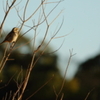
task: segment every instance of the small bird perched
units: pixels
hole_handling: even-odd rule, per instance
[[[16,27],[14,27],[10,33],[5,37],[4,41],[0,43],[0,45],[3,43],[7,42],[12,43],[16,42],[17,38],[18,38],[19,32],[18,33],[19,29]]]

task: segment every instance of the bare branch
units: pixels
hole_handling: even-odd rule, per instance
[[[55,94],[56,92],[55,96],[56,94],[56,100],[58,100],[58,98],[61,93],[65,83],[67,71],[70,64],[71,58],[76,54],[73,54],[73,49],[68,51],[70,52],[70,54],[67,65],[65,70],[64,77],[62,83],[62,84],[58,93],[56,91]],[[53,90],[55,91],[57,90]]]
[[[49,2],[48,0],[41,0],[41,2],[35,10],[35,11],[32,12],[31,15],[28,16],[28,18],[26,18],[26,12],[28,8],[29,2],[31,0],[27,0],[25,3],[24,10],[23,8],[23,13],[22,13],[23,15],[21,16],[19,11],[21,11],[15,6],[19,5],[22,0],[18,3],[16,4],[14,3],[18,0],[13,0],[9,6],[9,0],[7,0],[6,3],[6,8],[4,9],[5,13],[5,15],[0,27],[0,34],[2,29],[2,28],[7,17],[9,12],[12,8],[16,8],[15,9],[20,20],[20,28],[19,33],[24,26],[25,26],[29,28],[29,29],[20,36],[17,41],[23,37],[21,36],[25,36],[24,35],[32,30],[34,31],[33,38],[22,45],[19,46],[14,48],[14,47],[17,42],[11,46],[9,51],[7,53],[7,47],[5,50],[4,55],[1,62],[0,66],[1,70],[1,72],[4,67],[7,61],[10,60],[9,57],[14,50],[20,48],[25,45],[29,44],[32,40],[33,44],[33,47],[32,56],[31,60],[27,69],[24,77],[20,75],[23,73],[21,72],[23,71],[19,72],[17,79],[19,79],[19,77],[23,77],[22,78],[19,83],[16,80],[17,88],[17,89],[15,93],[13,94],[12,99],[13,100],[17,97],[17,100],[21,100],[22,98],[28,83],[32,70],[39,59],[44,53],[45,52],[47,47],[53,39],[60,38],[67,36],[69,34],[58,37],[56,37],[56,36],[60,30],[63,24],[64,20],[62,22],[56,29],[53,33],[53,35],[48,41],[46,45],[44,46],[42,51],[39,56],[36,60],[34,59],[39,50],[41,49],[44,43],[47,38],[50,28],[51,24],[52,25],[62,12],[63,10],[60,11],[56,17],[55,15],[55,18],[49,23],[48,17],[50,16],[50,15],[57,7],[62,1],[62,0],[57,1],[53,2]],[[40,44],[36,49],[37,50],[34,50],[36,42],[38,30],[39,26],[43,25],[44,24],[47,26],[44,29],[44,36],[41,43]],[[38,21],[36,23],[35,19],[33,22],[33,26],[27,25],[26,25],[27,23],[25,22],[31,21],[29,20],[33,18],[33,17],[38,11],[40,12],[37,18]],[[64,79],[62,83],[61,87],[58,93],[57,93],[55,88],[54,87],[54,91],[57,98],[61,93],[64,86],[65,80],[65,76],[67,72],[67,68],[66,69],[66,73],[65,71]],[[35,91],[32,95],[27,98],[27,100],[29,99],[45,86],[48,82],[52,80],[53,77],[52,77],[44,83],[40,88]],[[45,10],[46,8],[46,4],[56,3],[56,5],[52,8],[51,9],[47,14]],[[63,43],[62,43],[60,47],[56,50],[50,53],[47,54],[49,54],[53,53],[59,50],[61,47]],[[71,56],[72,52],[70,52],[70,56],[67,67],[69,66],[70,60],[71,60]],[[63,93],[60,99],[61,100],[62,100],[64,95]],[[12,94],[11,92],[9,98],[9,100]],[[8,94],[6,94],[5,98],[7,98]]]
[[[53,79],[54,75],[47,81],[38,89],[30,96],[25,100],[28,100],[39,91],[46,85]]]
[[[62,38],[67,36],[71,33],[73,32],[73,30],[67,34],[60,36],[52,38],[55,39]]]
[[[4,53],[3,57],[0,63],[0,73],[1,73],[4,66],[3,65],[6,55],[7,55],[8,45],[7,45],[5,50]]]
[[[2,22],[0,26],[0,37],[1,35],[2,29],[5,21],[10,11],[14,4],[15,4],[16,0],[13,0],[10,6],[8,4],[8,0],[7,0],[6,9],[5,15]],[[8,10],[7,7],[7,6],[9,6]]]
[[[6,65],[7,60],[10,60],[8,59],[10,55],[11,54],[14,47],[16,43],[17,42],[13,43],[12,43],[8,52],[6,54],[7,49],[5,49],[5,52],[0,65],[0,74],[2,72],[2,68],[3,70],[5,63]]]
[[[63,100],[64,94],[63,92],[62,95],[60,99],[61,100]]]
[[[87,98],[88,98],[90,94],[95,88],[94,88],[90,90],[87,95],[85,99],[83,100],[87,100]]]
[[[1,89],[5,87],[8,86],[8,85],[11,81],[15,75],[16,73],[8,80],[10,81],[6,82],[8,83],[3,86],[1,87],[0,88]]]

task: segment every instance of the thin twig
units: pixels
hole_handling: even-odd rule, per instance
[[[2,29],[5,21],[10,11],[14,4],[15,4],[16,0],[13,0],[11,4],[7,10],[8,1],[9,0],[7,0],[6,9],[5,15],[2,22],[0,26],[0,37],[1,35]]]
[[[76,54],[73,54],[73,48],[72,50],[68,50],[70,51],[70,55],[68,61],[65,71],[64,76],[62,83],[62,84],[58,93],[56,91],[54,87],[54,89],[56,97],[56,100],[58,100],[58,98],[62,91],[65,83],[67,71],[70,64],[71,58]]]
[[[39,88],[30,96],[25,100],[28,100],[39,91],[46,85],[53,79],[54,75],[47,81]]]
[[[1,73],[4,67],[4,66],[6,63],[9,57],[12,52],[13,49],[15,45],[15,43],[13,44],[12,42],[12,45],[11,45],[9,50],[7,54],[5,53],[1,63],[0,66],[0,73]]]
[[[63,92],[62,95],[60,99],[61,100],[63,100],[64,94]]]
[[[87,100],[87,98],[88,98],[90,94],[95,88],[94,88],[90,90],[86,96],[87,97],[83,100]]]
[[[16,73],[8,80],[10,81],[6,82],[8,83],[3,86],[1,87],[0,88],[1,89],[5,87],[8,86],[8,85],[11,81],[15,75]]]

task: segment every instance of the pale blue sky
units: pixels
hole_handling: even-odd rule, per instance
[[[59,17],[57,21],[53,24],[51,29],[50,32],[53,32],[53,29],[56,28],[57,25],[61,23],[63,16],[64,18],[64,23],[62,29],[59,31],[58,36],[66,34],[70,32],[71,32],[65,39],[65,41],[61,49],[57,52],[59,55],[60,68],[61,72],[64,72],[67,62],[69,55],[69,49],[72,49],[73,47],[73,53],[78,53],[72,58],[72,62],[70,66],[69,67],[67,77],[73,77],[74,73],[75,72],[77,68],[77,64],[88,59],[89,58],[99,53],[100,49],[100,0],[64,0],[56,9],[51,15],[49,18],[49,22],[51,22],[54,17],[62,10],[64,10],[62,14]],[[19,20],[15,12],[15,10],[14,10],[9,14],[8,18],[5,23],[4,28],[5,29],[9,29],[9,30],[13,27],[17,25]],[[31,12],[33,12],[36,7],[40,2],[40,0],[36,1],[32,0],[30,0],[29,7],[27,13],[28,16]],[[51,44],[54,49],[54,50],[59,47],[60,44],[62,43],[63,39],[59,39],[57,40],[53,40]],[[5,0],[0,0],[0,13],[1,11],[0,18],[0,22],[1,22],[4,15],[2,6],[2,1],[4,1]],[[48,13],[51,8],[52,8],[54,4],[49,4],[48,3],[46,12]],[[19,5],[19,8],[22,9],[26,0],[22,0],[21,5]],[[33,19],[29,21],[28,25],[32,25],[32,20],[36,19],[37,17],[34,16]],[[43,25],[40,29],[42,30],[44,29]],[[42,34],[40,34],[39,38],[41,38]],[[23,32],[24,31],[27,29],[23,28]],[[29,37],[32,35],[30,34],[27,36]],[[53,0],[47,0],[50,1],[55,1]],[[21,13],[20,14],[21,16]]]
[[[84,61],[93,56],[99,53],[100,51],[100,1],[98,0],[66,0],[64,4],[65,10],[64,17],[65,15],[65,24],[64,26],[66,30],[69,30],[74,29],[74,31],[67,37],[66,38],[66,43],[64,45],[62,51],[65,47],[67,52],[69,48],[70,49],[73,48],[75,53],[78,53],[72,58],[77,61],[76,62],[80,62]],[[69,67],[69,69],[68,73],[72,73],[73,74],[68,74],[69,76],[73,75],[74,70],[76,70],[76,67],[74,62],[72,65],[72,66]],[[66,56],[63,51],[63,56]]]

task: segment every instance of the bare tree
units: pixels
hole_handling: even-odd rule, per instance
[[[33,43],[32,53],[32,57],[28,67],[25,75],[23,79],[19,84],[16,82],[18,88],[17,89],[15,93],[13,93],[12,100],[18,99],[16,100],[22,100],[22,98],[28,83],[30,75],[32,71],[32,70],[39,59],[44,53],[47,47],[53,39],[56,39],[64,37],[68,35],[68,34],[66,35],[57,37],[57,35],[61,28],[63,24],[64,20],[62,17],[62,23],[56,27],[52,34],[52,35],[49,39],[47,43],[40,54],[38,58],[35,61],[34,59],[36,55],[41,48],[43,44],[47,38],[50,33],[50,29],[52,25],[57,19],[59,17],[63,10],[59,11],[59,13],[55,16],[52,15],[53,11],[57,8],[62,1],[63,0],[61,0],[54,2],[55,1],[51,2],[50,0],[40,0],[40,3],[41,4],[38,4],[37,8],[31,12],[31,13],[27,18],[27,11],[29,8],[31,9],[29,6],[30,0],[26,0],[25,3],[25,4],[21,11],[19,8],[21,5],[22,0],[18,2],[18,0],[14,0],[10,1],[11,0],[6,0],[6,6],[4,10],[5,12],[5,14],[0,26],[0,37],[2,34],[3,27],[4,25],[8,15],[12,9],[15,9],[16,14],[17,12],[17,17],[18,17],[20,21],[19,22],[19,33],[25,27],[27,28],[26,32],[25,32],[19,36],[17,41],[11,46],[9,50],[8,49],[8,45],[6,48],[4,52],[4,56],[3,56],[1,61],[0,64],[0,71],[1,73],[6,63],[9,59],[9,57],[13,51],[17,49],[18,48],[20,48],[27,44],[32,43]],[[29,32],[33,32],[33,35],[31,40],[26,43],[25,43],[22,45],[17,47],[15,46],[20,39],[25,35],[29,33]],[[66,73],[72,57],[73,56],[72,52],[70,52],[70,56],[69,58],[68,65],[67,65],[64,77],[61,88],[58,93],[57,93],[55,89],[54,89],[56,97],[56,100],[58,100],[58,97],[62,90],[64,85]],[[43,33],[42,32],[43,36],[41,43],[36,47],[38,48],[34,49],[35,47],[38,34],[40,27],[41,29],[44,24]],[[52,79],[52,75],[50,79],[50,80],[49,80],[34,93],[34,94],[38,91],[44,86]],[[47,13],[47,7],[50,3],[51,6],[51,4],[53,5]],[[53,18],[50,22],[49,17],[52,16],[53,16]],[[32,23],[32,25],[27,24],[30,20]],[[62,94],[61,100],[62,100],[64,95]],[[35,2],[39,2],[39,1],[34,1],[34,3],[35,5]],[[7,99],[5,95],[5,100]],[[57,51],[57,50],[53,52],[53,53]],[[10,97],[12,94],[11,92]]]

